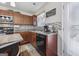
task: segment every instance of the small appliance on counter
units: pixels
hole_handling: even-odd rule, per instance
[[[49,28],[46,24],[44,27],[44,32],[50,32]]]

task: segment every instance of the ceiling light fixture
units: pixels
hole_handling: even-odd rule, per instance
[[[16,6],[15,3],[15,2],[10,2],[10,4],[13,8],[14,7]]]

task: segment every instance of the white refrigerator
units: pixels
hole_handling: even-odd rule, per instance
[[[63,55],[66,56],[79,56],[79,3],[75,2],[70,2],[72,3],[64,3],[63,7],[64,5],[63,12]]]

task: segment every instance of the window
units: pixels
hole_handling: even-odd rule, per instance
[[[46,13],[44,12],[42,13],[41,14],[37,16],[37,26],[44,26],[45,25]]]

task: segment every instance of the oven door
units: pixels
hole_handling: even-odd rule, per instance
[[[46,53],[46,36],[41,34],[37,34],[36,45],[37,43],[37,51],[42,55],[46,55],[45,51]]]

